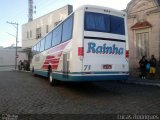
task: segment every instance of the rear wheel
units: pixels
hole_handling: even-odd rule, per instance
[[[37,77],[37,76],[34,71],[34,67],[32,67],[32,75],[36,77]]]
[[[32,74],[34,74],[34,67],[32,67]]]

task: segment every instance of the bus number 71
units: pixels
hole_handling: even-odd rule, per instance
[[[91,65],[84,65],[84,71],[89,70],[91,70]]]

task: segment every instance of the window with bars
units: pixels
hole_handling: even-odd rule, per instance
[[[36,28],[36,36],[37,40],[39,38],[41,38],[41,26],[40,28]]]
[[[29,38],[29,32],[27,30],[27,38]]]
[[[30,38],[32,38],[32,31],[30,29]]]
[[[50,32],[49,31],[49,27],[50,26],[46,25],[46,33]]]

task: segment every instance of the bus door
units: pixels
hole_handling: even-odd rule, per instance
[[[65,53],[63,55],[63,75],[64,77],[68,77],[69,68],[68,55],[69,54]]]

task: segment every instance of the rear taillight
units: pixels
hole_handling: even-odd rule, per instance
[[[129,50],[126,50],[126,55],[125,56],[128,60],[129,56]]]
[[[78,47],[78,56],[84,56],[84,47]]]

